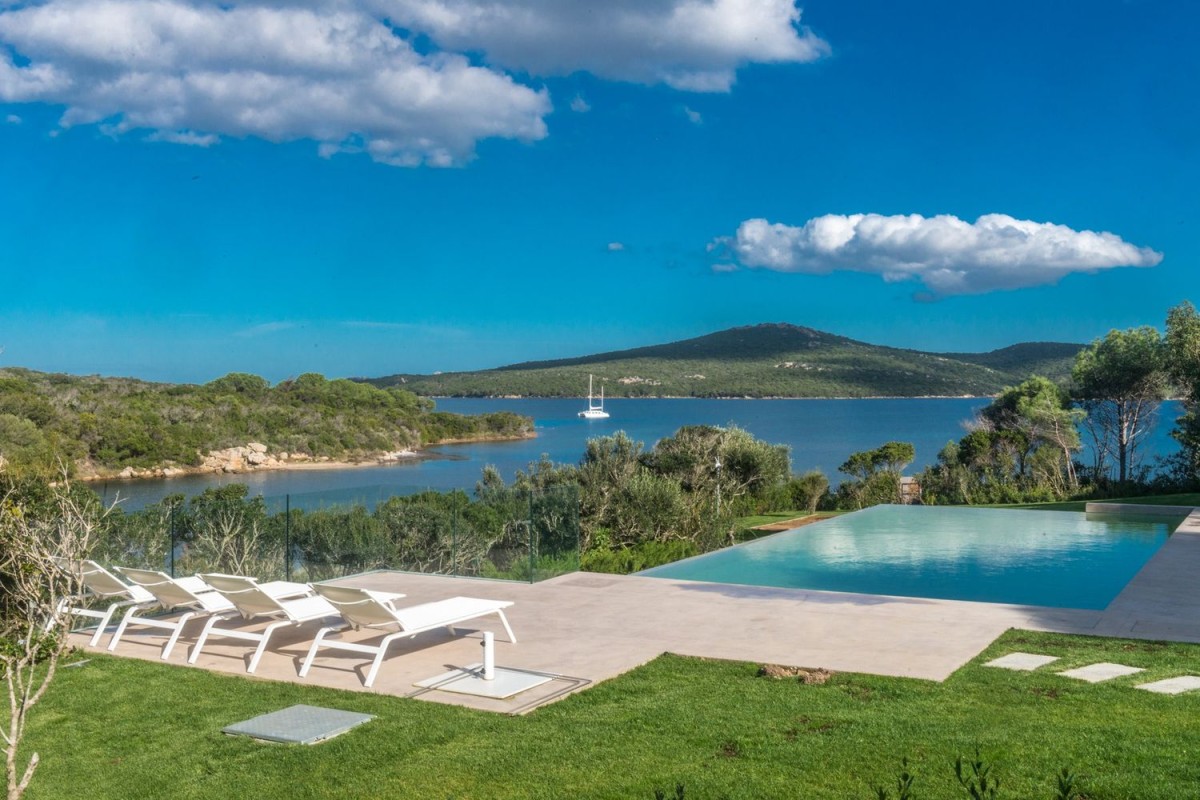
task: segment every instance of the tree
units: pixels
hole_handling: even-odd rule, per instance
[[[52,683],[59,660],[68,648],[66,601],[79,595],[81,583],[80,560],[87,554],[93,532],[104,515],[94,493],[75,491],[64,477],[55,487],[39,481],[16,484],[0,470],[0,634],[0,668],[6,683],[8,698],[7,711],[0,711],[0,737],[5,745],[7,800],[18,800],[25,793],[37,769],[40,755],[33,751],[21,767],[21,746],[29,716]],[[76,565],[64,570],[59,564]]]
[[[1078,425],[1086,415],[1084,411],[1073,408],[1070,394],[1049,379],[1034,375],[1016,387],[1008,387],[987,407],[980,412],[980,417],[992,431],[1003,435],[1004,442],[1015,455],[1018,479],[1030,479],[1030,460],[1036,458],[1041,478],[1056,484],[1065,480],[1066,488],[1075,489],[1077,485],[1073,456],[1081,447]],[[1052,457],[1041,451],[1048,447],[1062,458]],[[1060,469],[1046,470],[1057,464]]]
[[[1088,415],[1087,421],[1098,451],[1115,456],[1118,466],[1118,481],[1126,482],[1137,464],[1137,447],[1151,428],[1159,405],[1166,395],[1167,385],[1163,339],[1156,329],[1145,326],[1124,331],[1114,330],[1078,354],[1072,374],[1076,387],[1076,396]]]
[[[897,503],[901,501],[900,488],[903,469],[915,459],[915,448],[911,443],[890,441],[878,448],[854,453],[839,467],[839,471],[850,476],[853,480],[847,481],[839,486],[838,493],[843,505],[847,504],[857,508],[884,503]]]
[[[1179,418],[1171,435],[1179,442],[1181,449],[1179,456],[1182,476],[1186,482],[1194,485],[1200,481],[1200,315],[1191,303],[1185,302],[1169,310],[1166,325],[1166,342],[1168,368],[1171,378],[1179,393],[1184,412]]]

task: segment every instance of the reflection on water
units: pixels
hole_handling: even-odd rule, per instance
[[[1179,521],[1167,518],[1131,518],[1068,512],[909,506],[878,506],[642,573],[654,577],[755,585],[1078,608],[1104,609],[1163,543]]]

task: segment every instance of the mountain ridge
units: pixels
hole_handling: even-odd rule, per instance
[[[762,397],[989,396],[1036,373],[1064,383],[1069,378],[1071,365],[1083,344],[1055,342],[1023,342],[981,353],[931,352],[873,344],[803,326],[780,322],[735,327],[679,341],[567,358],[519,362],[484,370],[419,375],[402,373],[376,378],[354,378],[381,387],[400,385],[419,394],[434,396],[522,396],[565,397],[580,396],[587,373],[595,374],[605,386],[608,397]]]

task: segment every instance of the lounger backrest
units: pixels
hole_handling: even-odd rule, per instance
[[[391,624],[399,625],[396,613],[368,590],[354,587],[337,586],[324,584],[312,584],[313,589],[335,607],[346,621],[357,627],[372,627]]]
[[[254,578],[213,573],[205,573],[198,576],[227,598],[243,616],[248,618],[258,616],[286,613],[286,609],[276,600],[259,587]]]
[[[107,570],[96,562],[91,560],[82,560],[82,577],[83,583],[87,590],[101,598],[118,597],[132,598],[130,588]]]
[[[116,571],[133,583],[142,586],[155,596],[164,607],[171,608],[197,605],[199,601],[195,594],[176,582],[164,572],[126,567],[115,567]]]

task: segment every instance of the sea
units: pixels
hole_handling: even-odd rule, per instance
[[[437,409],[466,415],[507,410],[534,418],[536,438],[514,441],[442,445],[423,451],[419,457],[391,464],[316,470],[282,470],[232,475],[201,475],[95,483],[91,485],[109,503],[116,501],[129,512],[174,494],[195,495],[211,487],[234,483],[247,484],[250,494],[263,496],[272,510],[285,506],[309,509],[353,503],[372,505],[394,495],[429,490],[474,489],[486,465],[494,466],[508,482],[544,455],[556,463],[575,464],[582,458],[588,439],[622,431],[647,449],[685,425],[738,426],[766,442],[788,446],[794,474],[819,468],[836,487],[842,477],[836,470],[852,453],[875,448],[891,440],[913,443],[917,455],[908,472],[916,472],[935,462],[939,451],[949,442],[961,439],[977,412],[991,401],[987,398],[775,399],[605,399],[609,419],[587,420],[577,417],[587,399],[505,398],[438,398]],[[1170,402],[1163,405],[1157,424],[1143,445],[1144,461],[1174,452],[1177,447],[1168,434],[1182,409]]]

